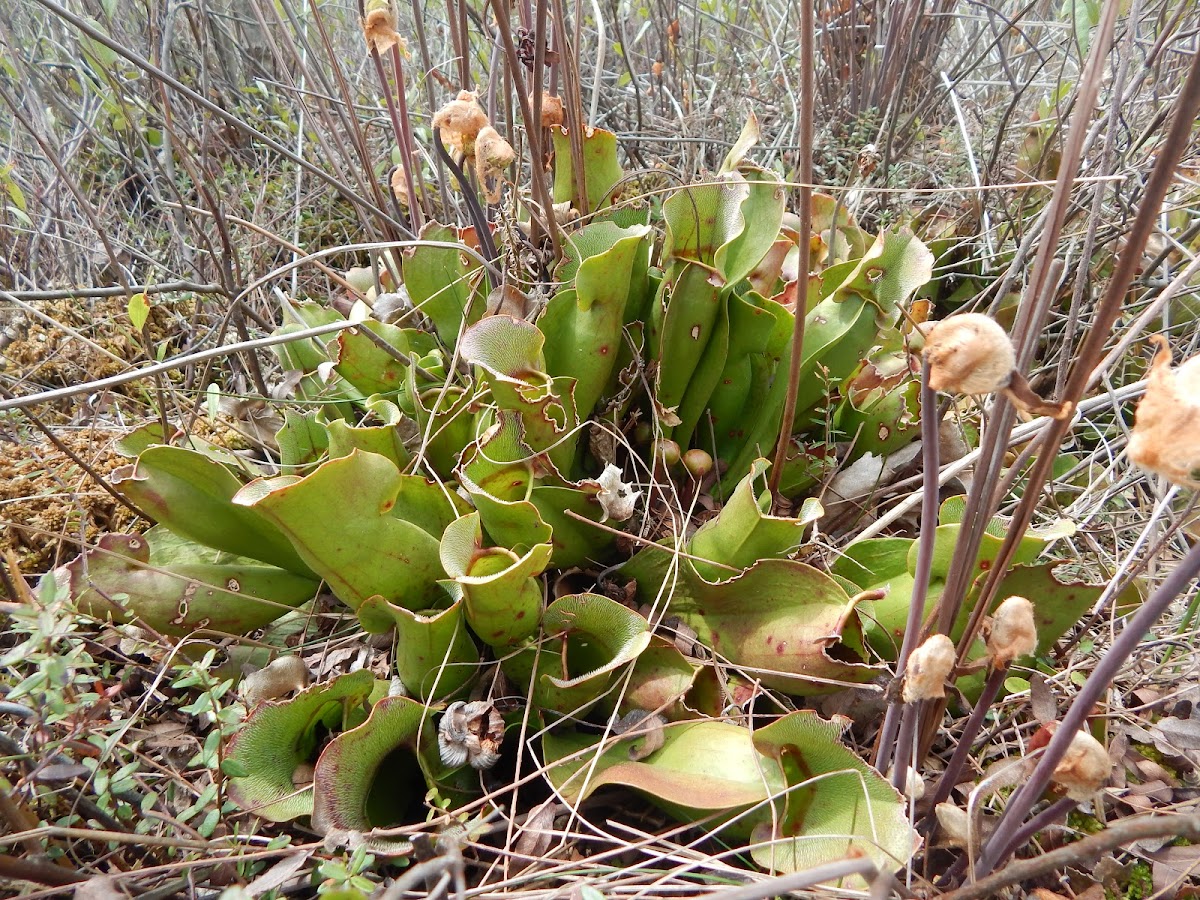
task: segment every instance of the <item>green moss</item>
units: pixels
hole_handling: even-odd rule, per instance
[[[1095,834],[1103,830],[1104,824],[1094,816],[1083,813],[1077,810],[1073,810],[1068,814],[1067,823],[1068,827],[1082,833],[1090,835]]]

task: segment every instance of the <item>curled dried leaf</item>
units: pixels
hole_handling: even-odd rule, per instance
[[[277,658],[264,668],[245,677],[241,682],[240,694],[248,709],[266,700],[274,700],[305,688],[310,684],[311,678],[309,671],[303,661],[299,657],[290,655]]]
[[[368,49],[381,55],[399,44],[404,50],[404,43],[396,29],[396,18],[389,0],[372,0],[367,3],[362,26]]]
[[[1200,488],[1200,356],[1191,357],[1177,368],[1172,368],[1172,354],[1166,338],[1155,334],[1149,339],[1159,348],[1151,366],[1145,393],[1136,410],[1135,422],[1128,445],[1128,457],[1140,467],[1160,475],[1176,485]]]
[[[404,170],[401,166],[395,166],[391,173],[389,181],[392,191],[399,205],[404,208],[408,208],[410,202]]]
[[[1078,801],[1085,801],[1095,794],[1110,776],[1112,769],[1112,762],[1105,747],[1089,733],[1081,730],[1075,734],[1063,758],[1056,768],[1052,776],[1054,783],[1062,787],[1069,798]]]
[[[638,761],[644,759],[663,747],[665,740],[664,729],[667,721],[662,715],[639,709],[633,709],[613,724],[613,734],[627,738],[634,742],[628,748],[629,760]]]
[[[475,159],[477,176],[489,203],[498,203],[501,194],[499,177],[503,171],[513,164],[516,158],[514,149],[492,126],[488,125],[480,130],[475,141]]]
[[[1008,668],[1016,659],[1033,653],[1038,645],[1033,604],[1028,599],[1013,595],[1001,603],[992,618],[990,633],[987,640],[987,647],[992,666],[1003,669]]]
[[[496,707],[490,701],[475,701],[468,703],[457,701],[448,706],[439,724],[438,737],[439,750],[442,762],[454,768],[468,763],[474,768],[483,770],[493,767],[500,758],[500,748],[504,735],[504,722]]]
[[[479,104],[477,92],[460,91],[455,99],[447,103],[434,114],[431,125],[438,129],[443,143],[449,151],[456,152],[462,156],[472,156],[475,151],[475,142],[482,129],[489,125],[487,114]]]
[[[941,633],[932,635],[911,654],[906,664],[901,694],[902,700],[906,703],[945,696],[945,684],[955,664],[955,646],[948,636]]]
[[[923,355],[930,365],[929,382],[933,390],[962,394],[982,394],[996,392],[1008,386],[1015,366],[1015,352],[1009,336],[995,320],[985,315],[972,313],[953,316],[921,328],[926,337]]]

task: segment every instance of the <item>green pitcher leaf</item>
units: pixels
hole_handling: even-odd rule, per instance
[[[326,683],[312,685],[292,698],[281,702],[266,701],[252,710],[225,747],[225,758],[234,762],[248,774],[227,781],[229,797],[244,810],[271,821],[287,821],[312,814],[313,808],[313,789],[310,783],[297,786],[296,772],[302,766],[315,763],[324,735],[345,728],[351,711],[364,705],[374,686],[374,678],[370,672],[362,670],[337,677]]]
[[[328,439],[328,452],[331,459],[350,455],[356,449],[386,457],[400,469],[406,468],[412,457],[405,445],[404,437],[406,429],[396,425],[366,425],[354,426],[343,420],[338,419],[330,422],[327,429]]]
[[[470,681],[478,671],[479,652],[467,631],[462,601],[454,603],[446,609],[436,609],[414,612],[378,597],[372,597],[365,601],[357,612],[366,631],[384,633],[394,627],[396,631],[396,671],[409,693],[426,700],[448,698]]]
[[[909,823],[906,800],[878,773],[841,742],[844,725],[806,710],[789,714],[754,732],[753,741],[756,750],[779,764],[787,784],[787,794],[773,801],[774,812],[754,829],[752,855],[757,863],[776,872],[796,872],[859,854],[875,862],[881,871],[894,871],[906,865],[922,843]]]
[[[65,586],[80,612],[97,618],[125,622],[142,621],[161,633],[180,637],[199,629],[241,635],[256,630],[316,596],[317,581],[250,559],[234,556],[194,543],[157,526],[143,535],[103,535],[96,546],[55,571],[57,579]]]
[[[529,499],[534,483],[533,461],[535,454],[522,442],[520,420],[513,411],[501,410],[494,425],[465,449],[457,473],[460,482],[479,512],[483,528],[494,543],[505,547],[528,546],[551,541],[552,528],[543,521],[537,508]]]
[[[750,472],[739,484],[716,517],[705,523],[695,534],[689,544],[689,552],[700,559],[692,560],[696,570],[705,580],[714,581],[727,576],[728,570],[700,561],[706,560],[737,569],[746,569],[763,559],[784,557],[801,545],[805,529],[814,521],[816,517],[784,518],[770,515],[772,498],[763,476],[771,464],[765,459],[758,459],[753,464]],[[817,508],[809,507],[811,513]]]
[[[134,467],[125,467],[114,473],[114,485],[159,522],[178,534],[198,543],[234,554],[260,560],[310,578],[315,578],[282,532],[259,512],[233,504],[232,499],[244,483],[225,466],[196,451],[170,446],[156,446],[143,451]]]
[[[508,549],[483,546],[479,513],[472,513],[449,523],[442,538],[440,553],[441,563],[450,580],[444,583],[455,599],[464,598],[466,619],[476,634],[487,644],[500,647],[512,644],[535,633],[538,627],[542,602],[542,587],[535,577],[543,572],[549,562],[552,549],[548,543],[532,545],[521,554]]]
[[[706,581],[687,558],[678,558],[678,575],[671,574],[672,556],[666,548],[646,547],[621,568],[623,574],[636,580],[638,601],[651,604],[670,576],[669,610],[696,631],[698,640],[719,656],[768,686],[793,694],[817,694],[868,680],[878,674],[878,667],[866,665],[860,625],[852,600],[833,578],[809,566],[789,559],[764,559],[726,581]]]
[[[340,332],[332,349],[337,371],[365,395],[397,393],[403,384],[409,363],[406,357],[420,358],[438,345],[433,336],[414,329],[404,329],[380,322],[368,320],[354,328]],[[380,342],[392,348],[395,352],[391,353],[379,346]],[[367,329],[377,337],[373,341],[366,333]]]
[[[606,691],[620,668],[638,658],[650,641],[647,620],[628,608],[602,595],[584,593],[567,595],[556,600],[548,606],[542,618],[542,629],[545,639],[539,646],[529,647],[501,662],[505,673],[518,684],[527,685],[533,680],[533,703],[545,710],[553,710],[566,715],[581,714]]]
[[[484,318],[463,333],[461,349],[464,359],[480,367],[495,401],[500,408],[517,412],[521,417],[525,442],[536,452],[545,454],[560,473],[568,473],[572,468],[578,432],[571,433],[578,421],[572,397],[574,379],[547,375],[543,353],[544,335],[533,324],[509,316],[495,315]]]
[[[283,410],[284,424],[277,433],[276,439],[280,452],[280,468],[286,474],[301,474],[301,468],[305,470],[323,459],[329,451],[329,428],[318,420],[317,412],[301,413],[291,409]]]
[[[251,483],[236,495],[233,502],[261,512],[287,535],[305,562],[327,582],[335,595],[354,610],[375,594],[410,609],[427,609],[442,595],[436,580],[443,575],[438,556],[438,525],[453,518],[457,510],[446,491],[416,476],[401,475],[392,461],[379,455],[355,450],[348,456],[327,461],[303,479],[271,479]]]
[[[575,379],[575,401],[580,419],[589,416],[609,383],[618,355],[627,306],[632,302],[640,306],[641,298],[631,299],[631,294],[645,291],[645,272],[648,262],[650,229],[643,225],[619,230],[619,237],[606,251],[586,257],[579,265],[572,287],[558,292],[549,302],[537,324],[547,340],[544,349],[547,372],[553,376],[567,376]],[[598,223],[582,230],[599,229],[611,232],[614,226],[609,223]]]
[[[433,322],[440,340],[448,347],[454,347],[465,319],[466,325],[476,321],[484,312],[484,297],[479,285],[481,270],[475,257],[453,247],[418,245],[403,251],[402,276],[412,304]],[[421,241],[458,244],[475,241],[473,229],[461,229],[430,222],[420,232]]]
[[[418,738],[422,730],[437,733],[427,706],[405,697],[385,697],[376,703],[366,721],[334,738],[320,755],[313,777],[312,827],[320,834],[351,831],[364,833],[365,842],[372,852],[388,855],[406,855],[412,851],[412,842],[402,837],[370,834],[373,829],[420,823],[425,817],[424,797],[428,789]]]
[[[617,138],[613,132],[585,125],[582,141],[582,157],[587,204],[583,203],[578,191],[569,136],[565,128],[556,125],[550,129],[554,147],[554,177],[553,194],[555,203],[568,202],[581,213],[590,213],[610,205],[617,196],[613,190],[625,175],[617,158]]]
[[[550,730],[543,737],[549,780],[568,802],[582,801],[607,784],[633,788],[681,820],[691,822],[716,812],[740,813],[766,801],[770,793],[783,788],[782,774],[755,750],[749,731],[730,722],[710,721],[670,723],[664,730],[664,746],[642,761],[631,761],[625,741],[614,741],[597,757],[598,742],[591,736]],[[746,839],[751,827],[746,822],[729,830],[732,837]],[[720,832],[711,822],[707,828]]]

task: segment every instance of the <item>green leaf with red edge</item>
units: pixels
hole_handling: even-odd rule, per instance
[[[484,547],[479,513],[471,513],[450,523],[443,534],[440,547],[440,559],[445,572],[450,578],[441,582],[455,600],[464,599],[467,623],[486,644],[499,647],[510,645],[535,633],[538,627],[542,600],[542,587],[537,578],[548,565],[552,549],[549,543],[541,543],[516,551],[498,547]]]
[[[638,658],[651,641],[647,621],[637,613],[609,598],[594,594],[569,594],[552,602],[542,616],[543,641],[505,659],[501,667],[514,683],[524,685],[532,683],[532,701],[535,706],[567,715],[580,715],[608,689],[619,669]]]
[[[852,855],[861,855],[875,862],[882,871],[894,871],[904,866],[920,847],[920,838],[909,824],[905,799],[877,772],[840,741],[848,721],[829,721],[808,710],[790,714],[754,731],[753,742],[756,749],[779,764],[788,788],[785,797],[775,801],[775,813],[754,827],[752,855],[757,863],[773,871],[796,872]]]
[[[411,695],[427,700],[448,698],[473,679],[477,672],[480,654],[467,630],[462,601],[457,602],[444,609],[433,609],[415,612],[376,596],[368,599],[359,607],[358,616],[367,631],[381,634],[396,628],[395,671]]]
[[[617,138],[615,133],[586,125],[582,137],[582,155],[585,189],[587,193],[587,209],[583,209],[576,182],[570,137],[563,126],[555,126],[550,129],[554,146],[554,174],[553,197],[555,203],[568,202],[582,213],[590,213],[612,204],[617,195],[613,190],[624,176],[617,155]]]
[[[96,618],[125,622],[141,622],[166,635],[183,636],[199,629],[242,635],[260,628],[316,595],[317,581],[250,559],[234,556],[185,540],[159,525],[142,535],[102,535],[96,546],[55,571],[55,578],[64,586],[80,611]]]
[[[303,560],[328,583],[335,595],[354,610],[374,594],[411,609],[429,609],[443,594],[436,581],[443,575],[438,555],[441,530],[457,515],[460,504],[449,491],[418,476],[402,475],[389,458],[356,450],[349,455],[323,463],[303,479],[284,477],[253,482],[236,495],[233,502],[261,512],[288,536]]]
[[[288,700],[263,702],[253,709],[226,745],[224,756],[249,774],[227,780],[229,797],[244,810],[271,821],[286,821],[311,814],[313,810],[313,790],[311,785],[296,786],[295,774],[299,766],[316,763],[321,739],[354,723],[355,711],[362,710],[375,684],[373,675],[364,669],[307,688]]]
[[[854,602],[831,577],[807,565],[788,559],[764,559],[725,581],[705,581],[688,558],[678,558],[678,574],[670,582],[669,609],[697,632],[698,640],[722,658],[768,686],[793,694],[816,694],[867,681],[879,673],[878,667],[867,665],[861,630]],[[653,602],[671,573],[671,551],[649,546],[624,565],[621,573],[636,580],[638,599],[645,604]]]
[[[552,730],[543,736],[548,778],[569,803],[585,799],[601,787],[613,785],[634,789],[681,821],[698,822],[710,833],[738,842],[754,837],[751,853],[759,864],[776,871],[796,871],[861,853],[889,871],[904,866],[921,843],[908,823],[904,798],[840,740],[844,725],[805,711],[788,715],[753,732],[732,723],[710,720],[669,723],[663,730],[663,746],[642,760],[631,760],[627,741],[612,738],[604,747],[592,736]]]

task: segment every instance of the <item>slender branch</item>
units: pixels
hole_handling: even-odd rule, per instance
[[[1176,598],[1180,596],[1200,574],[1200,544],[1196,544],[1131,618],[1126,626],[1116,638],[1078,692],[1028,778],[1010,798],[996,829],[984,846],[978,869],[981,874],[987,875],[1015,849],[1009,845],[1025,817],[1050,783],[1054,770],[1063,758],[1074,736],[1085,724],[1088,715],[1107,690],[1126,661]]]
[[[938,519],[939,483],[939,424],[936,393],[929,384],[929,365],[925,361],[922,366],[920,403],[923,471],[921,524],[914,581],[905,632],[897,661],[897,677],[902,676],[910,655],[920,641],[930,580]],[[882,772],[886,771],[892,754],[898,723],[916,722],[921,708],[919,704],[902,704],[897,696],[888,706],[879,738],[875,766]],[[912,735],[914,728],[909,726],[900,730]],[[896,744],[897,753],[902,749]]]
[[[778,494],[793,428],[802,361],[808,299],[812,220],[814,70],[814,2],[800,2],[800,69],[801,73],[799,115],[798,203],[799,207],[798,272],[794,325],[790,353],[787,387],[777,443],[768,486],[776,504],[782,499]]]
[[[1013,863],[1002,870],[958,889],[940,895],[939,900],[985,900],[998,896],[1002,889],[1009,886],[1028,883],[1041,876],[1064,869],[1069,866],[1084,869],[1102,855],[1116,848],[1144,839],[1167,836],[1184,838],[1193,841],[1200,840],[1200,813],[1186,816],[1154,815],[1117,821],[1099,833],[1047,853]]]

